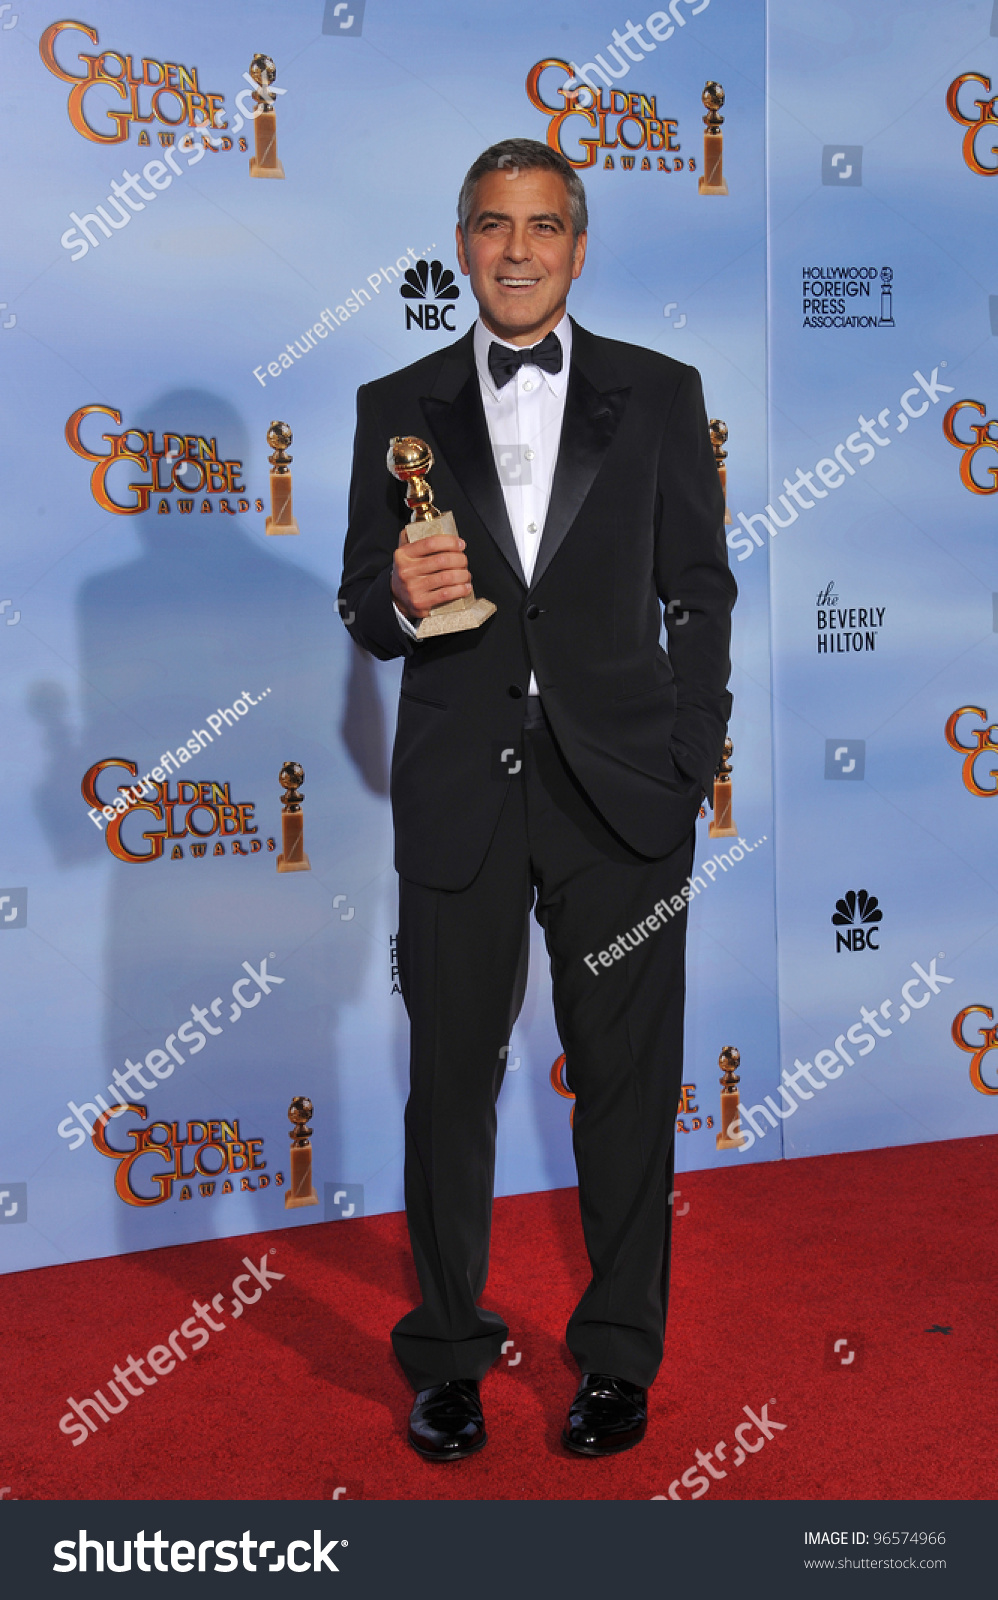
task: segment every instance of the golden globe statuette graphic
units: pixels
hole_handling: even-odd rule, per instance
[[[709,429],[712,448],[725,502],[724,524],[729,526],[733,520],[727,501],[726,463],[727,453],[724,447],[728,438],[728,429],[725,422],[717,418],[709,420]]]
[[[286,422],[274,420],[268,429],[267,438],[273,452],[268,458],[271,467],[270,476],[271,514],[265,521],[265,532],[269,535],[299,534],[299,528],[293,513],[293,488],[290,464],[293,458],[288,452],[293,439],[292,430]]]
[[[550,1068],[550,1082],[552,1087],[558,1095],[573,1102],[570,1114],[570,1127],[574,1127],[575,1095],[568,1085],[565,1075],[566,1055],[561,1053]]]
[[[282,850],[277,859],[277,872],[310,871],[310,861],[303,848],[303,832],[302,797],[298,787],[304,782],[304,768],[298,762],[286,762],[280,770],[279,780],[286,792],[282,797]]]
[[[730,1137],[729,1131],[740,1116],[739,1078],[737,1069],[740,1065],[740,1053],[735,1046],[724,1046],[720,1052],[718,1065],[722,1069],[720,1100],[720,1130],[716,1136],[716,1149],[721,1150],[741,1148],[746,1142],[745,1135],[739,1131],[736,1137]]]
[[[723,139],[721,125],[724,119],[718,114],[725,101],[723,87],[715,81],[707,81],[702,94],[702,101],[707,111],[704,121],[704,171],[698,182],[698,190],[701,195],[727,195],[729,191],[722,171]]]
[[[726,738],[723,753],[714,782],[713,807],[714,814],[708,828],[708,837],[738,837],[738,829],[733,820],[732,811],[732,770],[730,764],[730,759],[733,753],[733,743],[730,738]]]
[[[318,1196],[312,1182],[312,1149],[311,1145],[312,1129],[307,1125],[313,1114],[313,1104],[306,1096],[296,1096],[292,1100],[287,1113],[292,1125],[290,1132],[291,1147],[290,1154],[290,1181],[285,1196],[285,1209],[291,1209],[318,1204]]]
[[[260,110],[254,120],[255,140],[255,156],[250,158],[249,169],[251,178],[285,178],[284,168],[277,155],[276,98],[269,90],[276,77],[276,66],[269,56],[257,52],[250,62],[249,75],[259,87],[253,91],[253,98]]]
[[[432,490],[425,478],[434,461],[432,451],[423,440],[410,436],[401,436],[390,439],[387,461],[388,471],[407,487],[406,503],[413,514],[405,530],[408,543],[436,534],[458,534],[452,512],[441,512],[434,504]],[[497,610],[493,603],[472,594],[434,608],[419,624],[416,635],[420,640],[478,627]]]

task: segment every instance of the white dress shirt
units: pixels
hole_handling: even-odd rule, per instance
[[[516,547],[528,586],[534,569],[544,527],[559,448],[571,358],[572,338],[571,323],[567,313],[554,330],[562,346],[563,364],[559,373],[547,372],[527,362],[501,390],[496,389],[488,365],[488,349],[493,342],[515,349],[522,349],[496,337],[478,319],[474,328],[474,352],[485,416],[497,470]],[[416,627],[396,608],[396,613],[405,631],[415,636]],[[528,695],[538,695],[537,681],[531,672]]]

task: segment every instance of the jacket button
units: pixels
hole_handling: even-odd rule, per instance
[[[526,617],[530,620],[535,620],[540,614],[540,608],[535,604],[531,604],[526,611]]]
[[[515,685],[509,685],[508,692],[509,697],[515,700],[522,698],[523,692],[519,686]]]

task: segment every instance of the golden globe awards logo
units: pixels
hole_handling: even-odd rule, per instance
[[[998,492],[998,419],[975,422],[960,413],[970,412],[986,419],[987,408],[984,403],[973,399],[963,399],[951,405],[943,417],[943,433],[948,442],[962,452],[959,470],[960,480],[969,492],[979,495],[990,495]],[[983,481],[989,477],[990,483]]]
[[[621,170],[680,172],[686,164],[691,172],[696,170],[695,158],[685,163],[680,151],[678,118],[659,115],[655,96],[575,83],[571,64],[559,58],[547,58],[534,64],[526,78],[526,91],[532,105],[549,119],[546,141],[577,169],[594,168],[602,151],[604,170],[614,170],[617,161]],[[562,76],[556,90],[549,79],[542,89],[542,77],[553,69]],[[548,97],[557,93],[561,102]]]
[[[61,34],[68,31],[83,35],[94,47],[99,44],[98,30],[80,22],[62,19],[45,28],[38,45],[42,62],[54,76],[71,85],[67,105],[71,125],[87,140],[107,146],[128,141],[132,124],[161,123],[170,128],[206,124],[212,127],[224,126],[224,96],[200,89],[197,68],[143,57],[136,72],[132,56],[105,49],[92,54],[81,51],[76,58],[84,70],[73,70],[61,64],[56,53]],[[126,106],[108,108],[101,93],[93,100],[90,92],[97,86],[109,88]],[[160,144],[173,144],[174,134],[159,133]],[[78,38],[65,41],[60,52],[69,58],[68,45],[80,43]],[[137,143],[149,145],[149,133],[142,127]],[[223,140],[222,148],[231,148],[231,140]],[[106,114],[100,123],[98,106]]]
[[[162,859],[167,844],[171,844],[171,860],[185,859],[185,840],[191,857],[234,855],[244,857],[276,850],[276,838],[260,839],[254,815],[256,802],[233,802],[229,782],[177,779],[172,795],[169,767],[191,761],[201,745],[194,737],[174,755],[169,751],[139,784],[121,784],[113,801],[102,799],[97,791],[97,781],[106,768],[120,768],[137,778],[138,764],[123,758],[104,758],[85,772],[81,786],[83,797],[93,811],[107,818],[105,838],[110,853],[120,861],[136,864]],[[132,812],[141,814],[141,821],[128,823],[127,837],[123,837],[123,827]],[[142,823],[151,818],[162,826],[142,829]]]
[[[104,415],[120,427],[123,414],[102,404],[89,404],[76,409],[65,425],[65,438],[73,453],[95,464],[91,476],[91,492],[98,507],[115,515],[134,515],[149,510],[153,496],[159,496],[157,514],[169,514],[174,503],[179,514],[193,514],[197,496],[201,494],[200,514],[215,512],[212,496],[219,496],[217,511],[222,514],[240,514],[252,508],[241,479],[242,461],[220,458],[216,439],[163,431],[158,450],[155,431],[126,428],[120,433],[106,432],[99,436],[109,448],[99,451],[83,441],[80,430],[87,416]],[[253,508],[258,512],[265,510],[262,499],[256,498]],[[145,476],[134,482],[136,472]]]
[[[979,1092],[986,1095],[998,1095],[998,1083],[988,1083],[983,1076],[984,1063],[988,1054],[998,1048],[998,1028],[994,1025],[994,1013],[992,1008],[977,1003],[963,1008],[954,1019],[951,1031],[953,1041],[959,1049],[970,1054],[969,1074],[972,1085]],[[965,1024],[968,1017],[975,1014],[983,1015],[992,1026],[977,1028],[976,1033],[980,1043],[965,1037]]]
[[[988,724],[988,715],[985,709],[973,706],[963,706],[952,713],[946,722],[945,737],[950,747],[964,755],[962,774],[964,784],[970,793],[978,797],[994,797],[998,792],[998,768],[977,765],[983,755],[985,760],[998,755],[998,745],[995,741],[998,724]],[[962,719],[971,716],[978,719],[981,725],[977,727],[961,726]],[[986,787],[982,780],[992,780]]]
[[[946,96],[946,107],[952,118],[967,129],[962,144],[963,160],[975,175],[990,176],[998,174],[998,118],[995,109],[997,95],[988,99],[972,98],[972,91],[961,92],[968,83],[978,83],[989,95],[992,87],[990,78],[977,72],[967,72],[958,76],[949,86]],[[971,114],[971,104],[976,114]]]
[[[271,1183],[262,1154],[263,1138],[242,1136],[238,1120],[221,1118],[188,1121],[182,1134],[179,1123],[162,1121],[125,1131],[132,1144],[131,1150],[109,1143],[108,1122],[128,1111],[145,1120],[148,1114],[146,1106],[130,1102],[102,1113],[96,1120],[91,1136],[95,1150],[117,1163],[114,1179],[115,1194],[128,1206],[144,1208],[160,1205],[173,1198],[174,1185],[180,1184],[178,1201],[190,1200],[195,1190],[201,1198],[267,1189]],[[273,1179],[276,1188],[284,1187],[284,1174],[278,1171]]]

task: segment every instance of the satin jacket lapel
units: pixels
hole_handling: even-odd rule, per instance
[[[531,581],[532,589],[543,575],[577,517],[607,453],[625,409],[630,387],[617,384],[611,365],[604,359],[603,343],[573,322],[573,353],[558,457],[541,543]]]
[[[430,394],[419,402],[442,455],[520,583],[526,588],[526,582],[516,546],[494,460],[474,359],[471,333],[452,348],[442,366]]]

